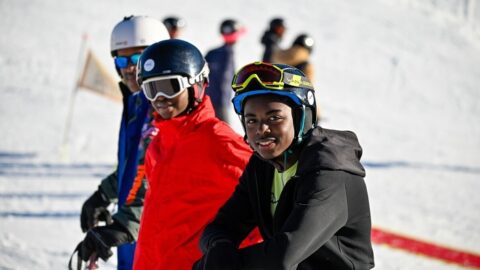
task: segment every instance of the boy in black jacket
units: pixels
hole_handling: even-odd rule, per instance
[[[194,265],[194,269],[216,270],[243,269],[297,269],[301,270],[320,269],[371,269],[374,265],[373,253],[370,239],[371,221],[367,191],[364,180],[365,172],[360,162],[362,151],[354,132],[329,130],[316,126],[316,107],[314,89],[301,71],[288,65],[255,62],[244,67],[235,75],[232,86],[235,91],[233,102],[236,113],[240,115],[246,134],[246,139],[255,153],[250,160],[234,193],[219,211],[216,217],[204,230],[200,244],[204,254],[203,258]],[[239,243],[255,226],[259,226],[264,242],[242,249],[238,248]]]

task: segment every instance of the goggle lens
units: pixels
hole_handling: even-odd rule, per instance
[[[261,84],[266,85],[271,85],[277,83],[279,84],[282,83],[282,77],[283,71],[272,65],[266,64],[252,64],[246,66],[237,73],[231,86],[236,90],[241,90],[246,87],[250,80],[252,80],[256,75],[256,78]]]
[[[140,53],[136,53],[129,56],[118,56],[114,59],[116,67],[122,69],[128,67],[129,63],[132,63],[133,65],[137,65],[141,55]]]
[[[272,64],[259,62],[255,62],[244,67],[234,76],[232,83],[232,87],[235,92],[239,92],[245,90],[254,78],[264,89],[279,90],[283,90],[286,84],[290,87],[299,87],[311,89],[313,90],[313,85],[302,75],[289,72],[288,70],[293,68],[285,67],[282,68]]]
[[[144,92],[145,96],[151,101],[153,101],[160,96],[163,96],[167,98],[173,98],[177,96],[185,89],[190,85],[184,83],[183,79],[187,79],[179,76],[175,78],[170,78],[156,79],[149,81],[150,80],[145,81],[142,85]]]

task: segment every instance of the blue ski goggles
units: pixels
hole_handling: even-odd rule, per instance
[[[141,55],[141,53],[137,53],[127,56],[118,56],[114,58],[115,66],[118,68],[123,69],[128,67],[129,63],[134,64],[132,65],[137,65]]]

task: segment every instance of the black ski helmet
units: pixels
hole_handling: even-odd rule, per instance
[[[236,32],[240,30],[241,29],[241,25],[236,20],[230,19],[225,19],[221,24],[220,29],[220,33],[223,35],[228,35]]]
[[[269,24],[270,30],[273,30],[278,27],[282,27],[285,28],[285,26],[284,19],[279,17],[275,17],[277,18],[273,18],[270,22],[270,26]]]
[[[297,45],[301,46],[305,48],[310,52],[313,50],[314,42],[314,40],[310,35],[306,34],[301,34],[297,36],[292,45]]]
[[[206,61],[199,49],[192,44],[186,41],[177,39],[170,39],[155,43],[145,49],[140,58],[137,70],[137,79],[140,84],[147,79],[154,77],[172,75],[179,75],[186,76],[190,78],[196,78],[206,67]]]
[[[168,16],[170,17],[166,17],[163,21],[163,23],[169,31],[173,29],[173,30],[178,29],[184,28],[186,24],[184,20],[181,18],[173,16]]]
[[[188,88],[189,94],[189,109],[191,109],[201,102],[204,94],[204,87],[208,80],[209,69],[207,63],[199,49],[192,44],[186,41],[177,39],[170,39],[155,43],[145,49],[139,60],[137,68],[137,81],[140,86],[146,80],[150,78],[174,75],[180,75],[188,78],[190,83],[194,86]]]

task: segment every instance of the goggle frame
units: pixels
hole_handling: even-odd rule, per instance
[[[286,85],[293,87],[298,87],[305,88],[313,90],[313,86],[306,77],[288,72],[288,68],[283,68],[279,67],[274,64],[267,63],[261,62],[255,62],[240,69],[234,76],[232,82],[232,89],[236,92],[240,92],[246,89],[253,79],[256,79],[259,84],[266,89],[278,90],[282,90]],[[263,80],[259,75],[261,71],[269,71],[271,76],[273,74],[271,71],[279,73],[273,76],[277,76],[277,79],[271,81]],[[238,78],[242,75],[242,72],[252,73],[245,78],[247,79],[243,79],[241,83],[237,83]]]
[[[155,100],[161,96],[171,99],[176,97],[182,93],[186,89],[192,85],[189,82],[188,78],[180,75],[167,75],[169,76],[156,77],[145,80],[142,84],[142,88],[146,98],[151,101]],[[167,84],[168,83],[163,82],[168,80],[171,81],[175,81],[178,89],[172,89],[175,84],[171,82]],[[169,86],[173,87],[165,92],[165,86]]]

